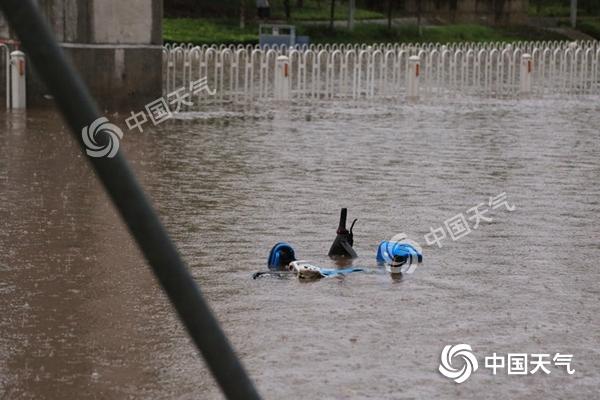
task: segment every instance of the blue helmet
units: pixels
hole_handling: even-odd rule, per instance
[[[274,270],[279,270],[283,267],[288,265],[291,261],[296,261],[295,253],[292,247],[288,244],[284,242],[279,242],[272,248],[269,254],[268,261],[268,268]]]

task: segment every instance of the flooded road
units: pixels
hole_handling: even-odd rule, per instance
[[[266,399],[421,399],[484,398],[591,399],[600,391],[600,158],[600,98],[582,100],[461,100],[418,104],[324,104],[271,111],[254,110],[187,114],[142,133],[125,129],[121,145],[259,389]],[[55,112],[33,110],[24,116],[0,113],[0,399],[218,399],[221,395],[111,205]],[[359,218],[355,230],[356,265],[368,268],[370,272],[306,283],[291,279],[250,279],[253,272],[265,269],[268,250],[279,240],[291,242],[299,257],[329,266],[326,254],[335,235],[340,207],[349,207],[349,218]],[[374,264],[377,243],[402,231],[424,246],[424,264],[397,282]],[[549,366],[551,373],[516,376],[484,368],[484,356],[494,353],[572,353],[573,376],[562,367]],[[493,218],[456,241],[447,236],[440,247],[426,245],[424,235],[453,217],[504,192],[514,211],[499,207],[486,215]],[[437,372],[444,345],[468,343],[479,360],[479,370],[460,386]]]

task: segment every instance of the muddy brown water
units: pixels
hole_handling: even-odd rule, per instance
[[[469,398],[593,399],[600,392],[600,225],[600,98],[508,101],[463,99],[407,104],[321,104],[283,109],[270,105],[250,110],[217,110],[187,114],[141,133],[127,130],[121,144],[246,367],[266,399],[440,399]],[[54,111],[31,111],[24,115],[0,115],[0,399],[218,399],[221,395],[103,191],[67,133],[60,117]],[[367,267],[370,272],[304,284],[294,279],[251,279],[252,272],[264,269],[269,248],[280,239],[292,243],[300,257],[325,266],[341,206],[348,207],[350,218],[360,218],[355,228],[356,265]],[[553,366],[550,375],[509,376],[504,369],[495,376],[483,366],[484,356],[493,353],[572,353],[575,375]],[[442,248],[425,245],[424,234],[456,215],[503,192],[516,208],[512,213],[500,207],[487,214],[493,218],[459,240],[444,239]],[[400,281],[391,279],[373,260],[378,242],[402,231],[424,246],[425,263]],[[437,371],[443,346],[460,342],[471,345],[481,367],[464,384],[455,384]]]

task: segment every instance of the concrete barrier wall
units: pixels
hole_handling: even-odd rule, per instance
[[[161,60],[163,1],[157,0],[38,0],[38,4],[66,53],[72,60],[75,66],[86,82],[103,110],[136,109],[162,95],[162,65]],[[33,106],[48,104],[45,87],[30,68],[28,87],[28,105]],[[0,38],[11,38],[6,21],[0,15]]]

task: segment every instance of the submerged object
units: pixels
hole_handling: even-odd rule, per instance
[[[353,227],[357,220],[356,218],[352,223],[349,232],[346,228],[347,208],[342,208],[340,218],[339,225],[337,231],[337,236],[332,244],[328,254],[329,258],[349,258],[353,259],[358,257],[353,248]]]
[[[339,276],[343,276],[350,273],[364,271],[362,268],[347,268],[343,269],[327,268],[318,267],[306,261],[300,260],[296,260],[295,251],[288,243],[280,242],[273,246],[269,254],[267,263],[269,270],[268,272],[257,272],[252,276],[255,279],[263,275],[273,275],[280,276],[290,274],[294,275],[303,280],[311,280],[329,277]]]
[[[354,268],[336,269],[322,268],[311,264],[305,261],[300,260],[298,261],[294,261],[290,263],[289,267],[291,271],[295,272],[299,279],[307,279],[305,280],[313,279],[317,279],[329,277],[339,276],[343,276],[350,273],[356,272],[360,272],[365,271],[361,268]]]
[[[324,277],[321,272],[320,268],[309,263],[305,261],[300,260],[298,261],[294,261],[289,264],[290,271],[295,272],[299,279],[318,279]]]
[[[376,257],[377,262],[385,265],[387,271],[393,273],[412,272],[410,266],[423,262],[423,256],[420,249],[410,243],[393,241],[382,241],[379,245]]]

